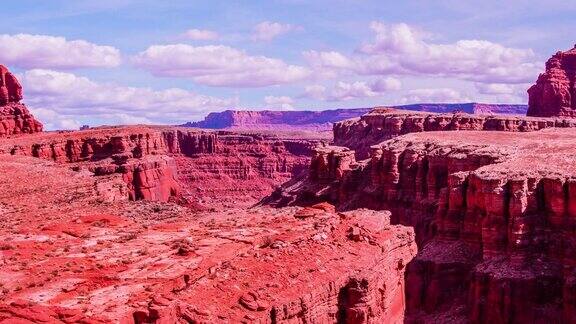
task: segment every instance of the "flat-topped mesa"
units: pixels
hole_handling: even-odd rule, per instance
[[[504,115],[481,115],[462,113],[445,113],[441,114],[400,110],[393,108],[378,107],[374,109],[369,113],[359,117],[335,123],[333,127],[334,139],[334,145],[344,146],[356,151],[357,158],[362,159],[368,158],[371,146],[401,135],[411,133],[437,131],[466,131],[475,130],[521,132],[537,131],[546,128],[563,128],[576,127],[576,120],[570,119],[559,119]]]
[[[529,88],[528,92],[529,96],[529,106],[527,116],[550,117],[556,116],[567,117],[576,117],[576,44],[573,49],[563,52],[558,52],[549,59],[546,64],[546,71],[539,76],[535,85]]]
[[[23,97],[22,92],[22,87],[16,77],[4,66],[0,64],[0,137],[3,137],[14,134],[31,133],[41,132],[43,127],[41,123],[34,118],[25,105],[20,103]]]

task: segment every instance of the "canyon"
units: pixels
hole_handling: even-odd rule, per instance
[[[530,91],[530,116],[513,115],[522,106],[470,104],[405,106],[321,112],[227,112],[210,114],[204,122],[175,126],[107,126],[74,131],[42,132],[42,126],[21,103],[22,89],[14,76],[2,68],[1,94],[5,129],[0,135],[0,262],[0,322],[5,323],[438,323],[556,323],[576,321],[576,274],[575,235],[576,191],[575,118],[545,89],[543,97],[538,87],[559,89],[546,84],[561,70],[569,77],[571,51],[556,55]],[[499,115],[491,109],[512,113]]]
[[[335,140],[351,139],[365,153],[359,155],[348,146],[325,146],[315,150],[308,175],[290,180],[261,203],[278,207],[311,205],[328,201],[341,211],[352,211],[361,208],[391,211],[391,223],[414,227],[419,253],[406,267],[406,321],[418,323],[455,322],[498,322],[525,323],[537,318],[549,322],[572,322],[576,320],[572,302],[575,298],[573,291],[574,263],[570,252],[573,248],[572,204],[574,171],[573,140],[576,131],[572,120],[519,118],[497,120],[494,132],[485,127],[491,120],[482,116],[418,114],[390,109],[377,109],[362,117],[334,124]]]

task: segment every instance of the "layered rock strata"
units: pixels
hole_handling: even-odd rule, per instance
[[[535,131],[547,128],[565,128],[576,127],[576,121],[569,119],[553,118],[535,118],[519,116],[491,115],[474,115],[461,113],[449,114],[437,114],[398,110],[391,108],[378,108],[360,117],[335,123],[333,129],[335,145],[347,147],[356,151],[357,157],[361,159],[368,158],[371,146],[401,135],[418,132],[443,131],[464,131],[473,130],[519,132],[526,132]]]
[[[252,204],[271,192],[274,187],[287,180],[293,175],[306,170],[313,147],[323,142],[318,140],[296,139],[269,134],[247,133],[243,134],[225,131],[207,132],[168,127],[133,127],[99,128],[76,132],[47,133],[7,140],[0,143],[0,152],[34,157],[69,164],[75,169],[88,169],[98,176],[103,175],[120,174],[127,184],[130,199],[147,199],[165,201],[182,198],[193,203],[213,207],[219,205]]]
[[[191,212],[186,208],[171,204],[121,200],[99,203],[103,197],[93,184],[94,178],[86,172],[74,172],[64,165],[32,157],[0,155],[0,183],[12,183],[0,195],[0,225],[0,255],[3,261],[0,279],[0,322],[90,323],[176,323],[183,322],[216,323],[229,322],[292,323],[297,322],[402,323],[404,316],[404,274],[406,266],[416,253],[413,231],[407,227],[390,224],[389,213],[364,210],[336,213],[333,206],[322,204],[306,208],[292,207],[283,209],[255,208],[248,210],[232,209],[221,212]],[[29,182],[37,185],[32,191]]]
[[[540,74],[535,84],[528,89],[529,101],[528,116],[551,117],[576,117],[576,45],[573,49],[563,52],[558,52],[549,59],[546,63],[546,69],[544,73]]]
[[[13,74],[9,72],[5,66],[0,65],[0,137],[3,137],[16,134],[42,132],[42,124],[33,117],[25,105],[20,103],[23,97],[22,92],[22,87],[19,82]]]
[[[309,204],[329,200],[342,209],[351,210],[362,207],[390,210],[392,222],[413,226],[421,250],[407,268],[407,312],[409,321],[426,322],[451,321],[524,323],[538,317],[549,322],[574,322],[574,278],[576,257],[573,253],[574,219],[573,197],[576,160],[572,154],[576,129],[549,129],[538,132],[520,133],[461,131],[455,138],[450,131],[409,134],[373,146],[370,159],[358,162],[351,159],[351,150],[333,147],[316,153],[309,178],[298,183],[291,183],[275,196],[277,204]]]

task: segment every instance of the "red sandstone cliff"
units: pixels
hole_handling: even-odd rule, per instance
[[[347,147],[356,151],[357,157],[361,159],[369,157],[370,147],[383,141],[402,135],[415,132],[481,130],[490,131],[523,132],[537,131],[541,129],[554,127],[559,128],[576,127],[576,121],[568,119],[535,118],[531,117],[496,115],[477,115],[461,113],[447,114],[437,114],[398,110],[391,108],[378,108],[360,117],[339,122],[333,125],[334,145]]]
[[[573,243],[572,205],[574,168],[576,161],[571,154],[575,123],[571,119],[477,116],[462,114],[421,114],[382,108],[359,118],[338,123],[334,126],[335,142],[348,147],[330,146],[315,149],[308,176],[291,180],[262,202],[278,205],[309,205],[328,200],[344,211],[365,208],[390,210],[392,223],[413,226],[420,251],[406,269],[407,322],[493,322],[524,323],[538,317],[550,322],[571,322],[576,320],[574,287],[576,267],[572,253]]]
[[[8,71],[8,69],[0,64],[0,137],[16,134],[42,132],[42,124],[32,116],[24,104],[19,103],[22,98],[22,87],[14,75]]]
[[[528,91],[529,97],[529,106],[527,114],[529,116],[550,117],[555,116],[576,117],[576,45],[573,49],[563,52],[558,52],[549,59],[546,64],[546,71],[538,77],[536,84],[531,87]]]
[[[35,157],[60,163],[69,163],[77,170],[86,169],[99,176],[121,175],[128,187],[127,194],[131,200],[143,200],[165,201],[184,198],[197,204],[212,208],[222,205],[233,206],[252,204],[271,192],[273,188],[306,169],[314,146],[322,141],[275,136],[271,134],[237,133],[226,131],[204,131],[167,127],[133,127],[98,128],[76,132],[46,133],[6,140],[0,146],[0,152]]]
[[[390,225],[390,212],[363,210],[338,213],[328,204],[302,208],[275,209],[271,208],[232,209],[216,212],[192,212],[187,208],[171,204],[120,200],[101,203],[100,191],[93,184],[95,177],[86,172],[74,172],[66,164],[25,156],[0,154],[0,183],[11,183],[0,194],[0,213],[10,217],[0,217],[0,254],[3,258],[0,295],[0,322],[13,323],[240,323],[244,322],[269,323],[402,323],[404,316],[405,268],[416,252],[413,229],[398,225]]]
[[[373,146],[369,159],[358,162],[354,160],[354,152],[346,148],[328,147],[319,149],[312,160],[309,178],[300,183],[293,183],[277,194],[277,203],[305,205],[325,201],[333,202],[341,209],[352,210],[358,208],[386,209],[392,211],[391,222],[414,227],[420,252],[408,266],[406,284],[408,320],[418,322],[492,322],[525,323],[539,317],[549,322],[572,322],[576,320],[574,286],[576,271],[573,236],[575,210],[572,206],[576,190],[573,181],[576,160],[572,154],[574,129],[549,129],[538,132],[518,133],[466,131],[454,136],[449,132],[436,132],[408,134]]]

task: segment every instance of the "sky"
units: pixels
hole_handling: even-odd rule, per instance
[[[178,124],[202,119],[209,112],[236,109],[313,110],[440,102],[527,103],[526,90],[543,70],[546,59],[559,50],[567,50],[574,46],[576,2],[551,0],[464,1],[452,0],[386,1],[352,0],[292,0],[210,1],[176,0],[167,1],[131,0],[68,1],[21,0],[2,3],[0,14],[0,62],[16,74],[24,88],[24,101],[48,129],[76,129],[82,125],[151,123],[160,124]]]

